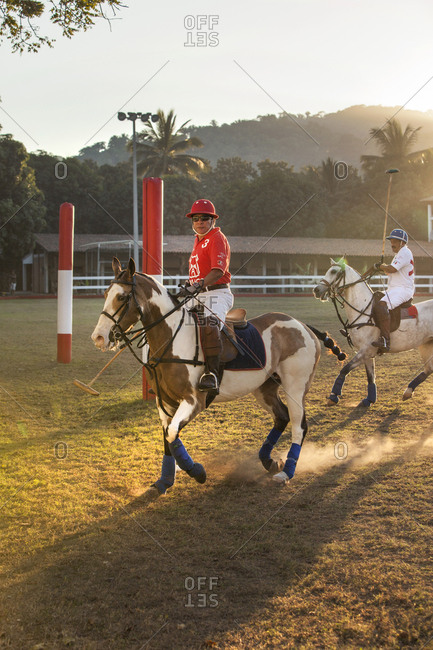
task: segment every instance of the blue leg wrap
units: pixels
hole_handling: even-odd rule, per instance
[[[283,433],[275,428],[272,428],[264,442],[259,452],[259,458],[261,461],[269,459],[271,453],[274,446],[278,441],[282,434]]]
[[[271,454],[272,450],[274,446],[278,441],[282,433],[282,432],[275,428],[272,428],[259,451],[259,458],[261,461],[264,468],[268,471],[270,471],[271,467],[276,464],[272,461]]]
[[[283,470],[287,475],[289,479],[293,478],[295,472],[297,461],[298,461],[301,449],[301,445],[292,442]]]
[[[342,391],[342,388],[344,384],[346,376],[341,373],[340,373],[334,383],[331,393],[335,395],[336,396],[340,396]]]
[[[194,462],[186,450],[180,438],[178,438],[173,442],[168,444],[172,455],[179,466],[183,470],[189,472],[194,466]]]
[[[175,466],[176,462],[174,456],[164,455],[162,463],[161,477],[153,484],[158,490],[160,494],[165,494],[167,490],[173,486],[175,479]]]
[[[367,398],[363,399],[362,402],[363,406],[370,406],[370,404],[374,404],[376,401],[377,397],[377,393],[376,384],[374,383],[369,383],[368,386],[368,391]]]
[[[427,374],[424,372],[422,372],[408,384],[408,387],[412,389],[413,391],[418,386],[427,378]]]
[[[199,483],[204,483],[206,480],[206,471],[202,465],[194,462],[186,450],[180,438],[177,438],[173,443],[169,443],[170,450],[180,468],[185,471]]]

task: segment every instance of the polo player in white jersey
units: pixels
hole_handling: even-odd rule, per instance
[[[381,334],[380,338],[371,345],[380,348],[381,352],[390,352],[390,317],[389,310],[397,307],[413,297],[415,289],[415,283],[414,264],[412,252],[407,246],[408,236],[404,230],[400,229],[394,229],[386,239],[390,240],[391,246],[394,256],[391,264],[377,263],[374,266],[375,269],[385,272],[388,277],[388,283],[385,295],[378,304],[376,315]]]

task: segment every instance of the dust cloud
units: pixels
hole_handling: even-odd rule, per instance
[[[433,456],[433,434],[429,432],[415,440],[409,441],[395,441],[388,437],[377,435],[362,443],[346,437],[338,441],[323,445],[308,441],[303,444],[296,470],[296,474],[319,473],[333,467],[345,466],[349,469],[380,463],[391,459],[405,452],[405,459],[409,460],[419,454]],[[235,455],[227,452],[216,452],[206,463],[207,470],[214,475],[219,474],[224,481],[231,484],[254,483],[266,480],[269,476],[263,469],[257,455],[247,451],[238,451]],[[283,465],[288,452],[288,448],[276,446],[272,456]]]

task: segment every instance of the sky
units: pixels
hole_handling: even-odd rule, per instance
[[[110,24],[101,20],[90,30],[69,39],[62,37],[59,29],[46,20],[41,23],[41,33],[57,38],[53,48],[44,47],[38,54],[13,54],[7,40],[0,45],[0,121],[3,133],[11,133],[31,151],[43,150],[61,156],[76,155],[82,148],[124,133],[132,134],[132,123],[117,121],[117,111],[154,112],[173,108],[178,117],[178,125],[187,120],[196,125],[205,125],[214,120],[219,124],[285,111],[294,114],[338,111],[353,105],[379,105],[425,111],[433,110],[433,50],[432,46],[433,4],[428,0],[306,0],[269,0],[265,3],[252,3],[245,0],[221,0],[192,2],[124,0],[127,5]]]

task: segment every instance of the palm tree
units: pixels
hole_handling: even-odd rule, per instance
[[[381,155],[365,155],[361,156],[362,167],[365,172],[370,173],[381,170],[385,170],[389,167],[403,167],[408,163],[419,157],[421,152],[413,152],[412,149],[418,137],[418,133],[421,127],[415,128],[407,125],[404,131],[399,121],[395,119],[390,119],[384,127],[380,128],[377,127],[370,129],[370,135],[372,140],[378,145]]]
[[[172,108],[166,116],[162,110],[158,110],[159,121],[155,124],[150,121],[146,123],[145,130],[137,135],[137,169],[143,176],[147,174],[154,176],[160,176],[176,174],[183,174],[197,179],[198,174],[207,168],[207,163],[200,157],[185,153],[188,149],[204,146],[198,137],[189,137],[184,130],[189,120],[176,129],[176,117]],[[133,148],[130,143],[129,148]]]
[[[336,162],[332,159],[329,156],[326,160],[322,160],[321,165],[317,170],[317,173],[320,179],[321,183],[324,188],[330,195],[334,196],[337,192],[338,186],[339,181],[336,175],[335,168]]]

